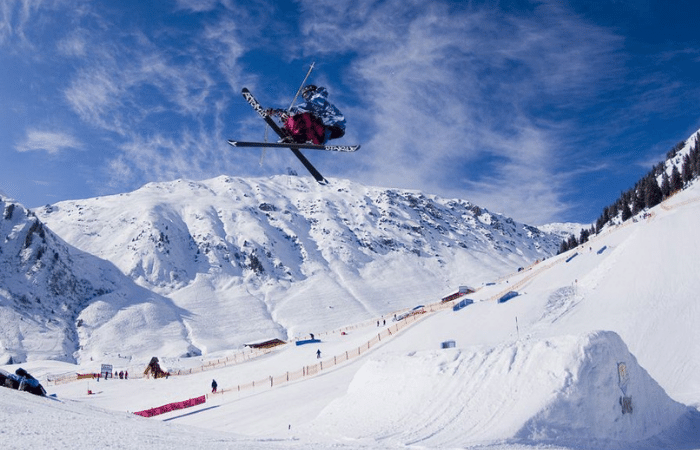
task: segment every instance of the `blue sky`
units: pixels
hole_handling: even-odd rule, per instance
[[[287,167],[306,177],[306,171],[289,151],[232,149],[225,139],[264,140],[266,127],[239,95],[242,87],[247,85],[265,106],[288,107],[311,62],[317,63],[309,81],[328,87],[330,98],[348,118],[347,135],[338,143],[363,144],[355,155],[306,151],[306,155],[327,178],[341,177],[369,185],[415,189],[446,197],[463,198],[488,209],[534,225],[555,221],[591,222],[679,142],[700,128],[700,41],[697,22],[700,6],[693,1],[525,1],[303,0],[299,1],[235,0],[131,0],[109,1],[55,0],[0,0],[0,190],[30,207],[133,190],[149,182],[186,178],[197,180],[220,176],[267,176],[287,173]]]

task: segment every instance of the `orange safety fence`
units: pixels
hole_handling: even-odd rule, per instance
[[[425,316],[425,311],[435,311],[447,309],[452,307],[451,302],[443,302],[433,305],[429,305],[424,312],[411,315],[378,333],[378,334],[365,343],[357,347],[321,361],[317,364],[307,365],[294,372],[288,372],[274,376],[269,376],[266,378],[224,389],[219,390],[214,394],[223,394],[231,392],[240,392],[245,390],[263,387],[271,387],[313,376],[318,374],[324,370],[330,369],[342,363],[358,357],[383,341],[395,335],[401,330],[418,321]]]
[[[388,337],[402,329],[409,324],[415,322],[416,318],[426,313],[451,308],[454,301],[440,301],[426,306],[421,310],[415,312],[387,328],[365,344],[363,349],[359,348],[337,356],[329,363],[324,364],[325,368],[358,356],[378,343],[384,337]],[[169,370],[169,376],[189,375],[248,361],[259,356],[265,355],[275,350],[277,346],[273,348],[249,349],[235,354],[229,357],[212,360],[201,366],[188,369]],[[82,378],[76,372],[57,375],[47,374],[47,384],[57,385],[76,381]],[[377,320],[373,319],[361,323],[341,328],[330,332],[320,333],[320,336],[368,326]],[[131,378],[143,378],[138,367],[129,368]],[[250,383],[250,387],[256,387],[262,384],[276,384],[275,380],[282,376],[272,378],[265,383],[258,382]],[[396,311],[396,315],[410,312],[411,309]],[[309,372],[317,373],[314,368],[309,368]],[[236,390],[242,390],[247,385],[243,385]],[[288,381],[294,381],[299,378],[293,378]],[[305,373],[300,376],[309,376]]]
[[[205,364],[201,366],[188,369],[176,369],[168,371],[169,376],[189,375],[248,361],[259,356],[265,355],[273,351],[273,348],[265,348],[263,349],[250,349],[239,352],[227,357],[209,361]],[[75,373],[67,373],[65,374],[47,374],[47,384],[52,385],[58,385],[77,381],[81,379],[92,377],[92,374],[83,375]],[[130,379],[143,378],[144,376],[141,372],[143,367],[128,367]]]

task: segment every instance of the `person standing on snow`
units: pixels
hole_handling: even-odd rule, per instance
[[[318,87],[314,85],[306,85],[301,92],[304,102],[291,108],[289,112],[282,110],[268,110],[268,115],[279,115],[284,124],[283,129],[290,135],[282,140],[286,142],[303,143],[310,142],[321,146],[331,139],[336,139],[344,136],[346,124],[344,116],[336,107],[327,100],[328,92],[324,87]]]
[[[320,359],[321,355],[321,352],[319,348],[317,351],[317,359]]]
[[[216,381],[214,380],[212,380],[212,384],[211,385],[212,389],[212,393],[216,393],[217,391],[217,386],[218,386]]]

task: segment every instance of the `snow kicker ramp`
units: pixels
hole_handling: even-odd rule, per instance
[[[584,448],[631,448],[648,445],[673,448],[673,440],[693,441],[700,441],[682,429],[700,428],[696,411],[672,400],[638,363],[619,336],[613,332],[599,331],[579,336],[568,336],[504,344],[497,347],[479,347],[433,351],[391,356],[369,361],[358,372],[349,386],[347,394],[331,403],[311,425],[311,429],[347,438],[432,447],[461,447],[492,442],[546,443]]]

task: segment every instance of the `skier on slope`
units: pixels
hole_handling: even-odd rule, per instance
[[[279,115],[284,124],[283,128],[289,135],[282,140],[285,142],[305,143],[310,142],[319,145],[325,144],[330,139],[336,139],[342,137],[345,133],[345,118],[337,108],[327,100],[328,92],[324,87],[318,87],[314,85],[306,85],[302,91],[302,97],[305,101],[304,103],[294,106],[288,111],[280,110],[268,110],[268,115]]]

